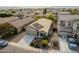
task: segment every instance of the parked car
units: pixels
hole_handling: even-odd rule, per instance
[[[73,50],[77,50],[77,45],[72,43],[68,43],[69,48]]]
[[[74,39],[75,38],[68,37],[68,40],[67,40],[69,48],[73,50],[77,50],[77,45]]]
[[[76,44],[76,42],[74,38],[72,37],[68,37],[68,42]]]
[[[0,48],[5,47],[8,45],[8,41],[1,39],[0,40]]]

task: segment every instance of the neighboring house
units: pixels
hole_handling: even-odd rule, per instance
[[[58,31],[59,35],[63,35],[66,36],[71,34],[72,33],[78,34],[79,36],[79,15],[58,15],[59,19],[58,17]]]
[[[14,26],[17,30],[17,33],[21,32],[24,28],[26,26],[33,22],[35,20],[31,17],[26,17],[28,18],[18,19],[17,21],[13,21],[9,22],[10,24]]]
[[[60,15],[69,15],[71,13],[69,12],[57,12],[59,16]]]
[[[18,19],[18,17],[9,17],[1,18],[0,16],[0,24],[6,23],[14,20]]]
[[[6,18],[0,18],[0,24],[6,23],[10,23],[12,25],[17,29],[17,33],[21,32],[23,30],[21,29],[25,29],[23,28],[28,25],[34,21],[34,18],[30,17],[25,17],[27,18],[20,19],[17,17],[8,17]]]
[[[25,26],[26,32],[26,34],[33,35],[34,35],[39,38],[44,38],[42,37],[47,36],[51,34],[52,34],[53,24],[54,23],[50,20],[45,18],[41,18],[43,19],[40,19],[26,27]]]

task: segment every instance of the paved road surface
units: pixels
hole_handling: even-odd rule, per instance
[[[18,34],[8,38],[7,40],[11,42],[17,42],[21,40],[26,34],[26,32],[22,32]]]
[[[66,39],[63,39],[59,38],[60,44],[60,50],[63,54],[63,52],[66,53],[76,53],[78,52],[70,49],[69,49]]]
[[[28,49],[24,48],[24,47],[19,46],[16,44],[12,42],[9,42],[9,45],[6,47],[1,49],[0,47],[0,53],[38,53],[40,51],[35,51]]]
[[[60,46],[60,50],[53,50],[55,49],[49,50],[37,49],[34,48],[29,46],[24,47],[16,44],[17,43],[9,42],[9,45],[6,47],[2,49],[0,49],[0,53],[77,53],[77,51],[70,50],[68,47],[66,40],[64,39],[59,38]]]

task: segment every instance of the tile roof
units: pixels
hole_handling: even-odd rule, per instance
[[[10,24],[17,28],[19,28],[26,25],[27,24],[33,21],[34,19],[32,17],[29,17],[25,18],[16,20],[18,21],[9,22]]]
[[[44,31],[48,33],[49,30],[52,23],[52,21],[48,19],[44,18],[40,19],[33,23],[28,26],[33,26],[34,28],[33,24],[37,23],[41,25],[42,26],[44,26],[38,30],[40,31]]]
[[[58,20],[61,21],[70,21],[74,20],[79,19],[79,15],[58,15]]]

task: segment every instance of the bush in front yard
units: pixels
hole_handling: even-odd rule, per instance
[[[31,42],[30,46],[32,46],[36,48],[39,48],[40,46],[40,41],[35,41],[35,40]]]
[[[38,48],[38,43],[34,42],[33,41],[30,45],[36,48]]]
[[[44,39],[42,41],[42,46],[45,47],[48,45],[48,40]]]

